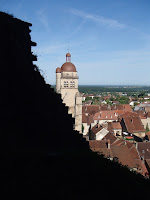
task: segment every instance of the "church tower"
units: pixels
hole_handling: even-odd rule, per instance
[[[61,67],[60,69],[59,66],[56,70],[56,92],[61,94],[61,97],[63,101],[69,108],[68,113],[73,115],[71,116],[75,118],[75,130],[80,131],[78,132],[82,133],[82,98],[78,90],[78,78],[76,68],[74,64],[72,63],[71,62],[71,55],[72,54],[68,53],[66,55],[66,61]]]

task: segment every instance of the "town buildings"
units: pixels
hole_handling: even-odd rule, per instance
[[[110,106],[111,105],[83,105],[82,114],[83,125],[84,127],[83,134],[85,138],[89,141],[89,146],[91,150],[99,154],[103,154],[107,159],[113,160],[127,166],[129,169],[141,174],[146,177],[149,177],[150,165],[150,145],[149,147],[150,141],[150,133],[145,131],[145,124],[148,123],[149,117],[149,111],[145,115],[145,111],[139,111],[133,112],[130,105],[120,105],[118,104]]]

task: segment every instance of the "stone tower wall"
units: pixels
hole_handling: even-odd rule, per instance
[[[61,73],[56,73],[56,92],[59,93],[60,93],[61,83]]]
[[[79,92],[76,94],[75,110],[75,129],[79,131],[81,134],[82,132],[82,98]]]

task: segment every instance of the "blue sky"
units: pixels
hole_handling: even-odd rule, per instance
[[[68,48],[72,56],[72,61],[76,66],[79,76],[79,84],[104,85],[121,85],[125,84],[130,85],[150,85],[150,0],[40,0],[0,0],[0,10],[7,12],[22,20],[32,23],[31,32],[32,41],[36,42],[37,46],[32,48],[32,50],[38,57],[38,61],[36,63],[40,68],[47,83],[51,84],[55,84],[55,69],[61,66],[65,61],[65,57]]]

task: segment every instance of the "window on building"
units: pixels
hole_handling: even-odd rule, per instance
[[[70,87],[73,88],[75,87],[75,82],[74,81],[70,81]]]
[[[68,81],[64,81],[64,86],[65,88],[68,87]]]

